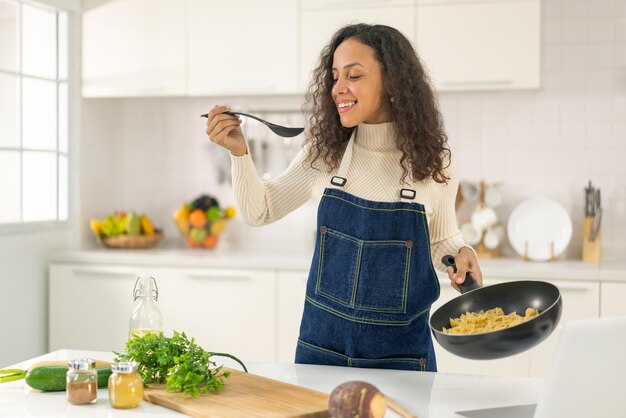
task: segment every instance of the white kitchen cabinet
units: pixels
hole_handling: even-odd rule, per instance
[[[476,360],[466,359],[455,355],[447,351],[440,346],[437,341],[433,338],[437,360],[438,371],[448,373],[474,374],[496,376],[516,376],[523,377],[528,376],[530,365],[530,355],[528,351],[512,356],[500,359],[492,360]],[[460,293],[450,286],[450,281],[447,277],[440,280],[441,294],[439,299],[432,306],[431,313],[450,300],[460,295]],[[500,280],[489,279],[488,285],[504,282]]]
[[[275,272],[266,270],[254,270],[203,268],[201,269],[169,269],[162,272],[162,276],[158,279],[161,296],[159,302],[165,319],[165,332],[169,335],[172,330],[185,331],[189,337],[193,336],[202,347],[209,351],[230,353],[245,361],[275,361],[275,336],[276,332],[275,319],[276,300],[275,291]]]
[[[626,283],[620,282],[601,282],[600,289],[601,297],[600,308],[601,306],[600,315],[601,317],[622,316],[626,316]]]
[[[552,354],[556,346],[556,342],[563,324],[570,320],[586,319],[599,317],[600,307],[600,286],[599,282],[591,281],[586,281],[550,280],[550,282],[558,287],[562,298],[562,315],[558,326],[546,340],[531,350],[530,349],[531,363],[530,377],[545,377],[550,363]]]
[[[346,1],[336,2],[334,6],[330,6],[331,2],[322,2],[318,1],[303,5],[300,18],[299,39],[300,54],[299,77],[299,89],[304,92],[310,81],[311,73],[318,64],[320,54],[324,46],[330,41],[333,34],[342,26],[353,23],[385,24],[396,28],[411,40],[413,38],[414,26],[414,8],[412,3],[399,1],[395,2],[381,1],[366,2],[360,5]]]
[[[107,351],[123,349],[128,336],[130,316],[134,307],[133,290],[136,278],[144,272],[153,276],[156,280],[159,291],[158,307],[164,317],[164,330],[167,335],[171,335],[172,330],[183,331],[208,351],[232,353],[244,361],[275,361],[275,313],[276,305],[274,272],[263,270],[253,271],[234,269],[182,269],[159,267],[131,266],[51,264],[50,269],[49,332],[49,349],[76,348]]]
[[[274,0],[270,2],[261,2],[254,0],[240,0],[224,2],[211,2],[204,0],[188,0],[188,16],[186,32],[187,46],[187,73],[188,87],[187,94],[192,96],[205,95],[294,94],[297,89],[297,43],[298,3],[292,0]]]
[[[290,363],[294,361],[300,325],[304,307],[306,284],[308,276],[308,271],[279,271],[277,276],[278,284],[278,294],[277,317],[278,324],[277,341],[277,361],[281,362]]]
[[[539,88],[540,81],[540,0],[510,0],[504,1],[482,0],[417,0],[415,39],[419,55],[424,63],[436,89],[441,91],[458,90],[487,90]]]
[[[106,351],[123,349],[128,336],[130,318],[133,307],[132,293],[135,281],[141,271],[135,267],[123,265],[116,266],[90,265],[52,264],[49,269],[49,350],[66,349],[78,349]]]
[[[100,2],[83,13],[82,38],[82,93],[84,97],[175,96],[185,94],[185,19],[186,3],[182,1],[160,0],[118,0],[109,2]]]

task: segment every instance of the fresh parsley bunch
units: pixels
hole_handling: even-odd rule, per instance
[[[196,397],[203,393],[221,391],[224,387],[226,378],[230,376],[230,371],[222,371],[222,367],[209,359],[213,356],[220,356],[232,358],[240,364],[247,373],[245,365],[234,356],[227,353],[214,353],[206,351],[195,343],[194,339],[189,340],[184,332],[180,333],[174,331],[172,337],[168,338],[160,334],[147,334],[141,337],[134,337],[127,341],[125,353],[114,352],[116,362],[123,361],[134,361],[139,363],[138,371],[142,378],[144,384],[155,383],[165,383],[167,392],[182,392],[185,396]]]

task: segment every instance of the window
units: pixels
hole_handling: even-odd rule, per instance
[[[68,125],[68,13],[36,3],[19,0],[0,0],[0,225],[37,222],[64,221],[68,219]]]

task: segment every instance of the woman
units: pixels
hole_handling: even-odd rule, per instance
[[[296,362],[304,363],[436,371],[436,363],[428,322],[430,305],[438,298],[440,291],[432,260],[441,270],[446,269],[439,260],[446,254],[455,254],[458,272],[448,271],[452,286],[457,289],[467,271],[482,285],[482,276],[474,251],[463,242],[457,227],[454,206],[458,180],[455,176],[441,117],[430,85],[411,43],[396,29],[380,25],[355,24],[340,29],[324,49],[307,94],[305,107],[311,109],[310,126],[304,147],[284,173],[273,181],[261,182],[258,178],[241,130],[239,118],[225,114],[226,106],[216,106],[210,111],[206,131],[210,140],[230,150],[233,168],[234,188],[243,217],[249,224],[262,225],[278,220],[313,197],[319,199],[317,239],[307,286],[304,310],[296,354]]]

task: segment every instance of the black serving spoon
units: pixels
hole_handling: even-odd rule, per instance
[[[233,115],[237,115],[246,116],[256,120],[268,126],[271,131],[282,137],[292,137],[296,136],[300,134],[304,131],[304,128],[296,128],[286,127],[279,125],[274,124],[270,122],[264,120],[256,116],[247,113],[231,111],[227,111],[226,114]],[[208,119],[208,114],[204,114],[200,116]]]

